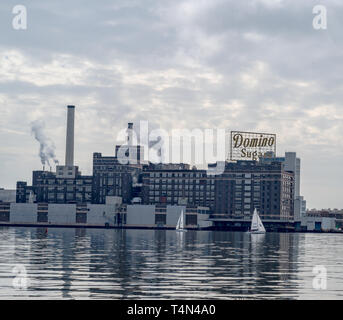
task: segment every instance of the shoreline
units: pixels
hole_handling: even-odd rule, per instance
[[[10,227],[33,228],[64,228],[89,229],[107,229],[138,230],[175,230],[175,228],[169,227],[160,227],[138,226],[125,226],[87,225],[68,225],[46,224],[28,224],[8,223],[4,223],[0,223],[0,227]],[[327,231],[319,230],[292,230],[287,229],[283,230],[270,230],[265,233],[324,233],[343,234],[343,230],[331,230]],[[234,232],[246,232],[246,230],[236,230],[227,228],[206,227],[208,228],[185,228],[189,231],[211,231]]]

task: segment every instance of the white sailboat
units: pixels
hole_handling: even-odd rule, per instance
[[[184,232],[188,231],[185,228],[185,221],[184,212],[182,209],[180,216],[176,225],[176,231]]]
[[[258,214],[256,208],[254,211],[250,230],[247,232],[254,234],[264,234],[266,231],[262,222]]]

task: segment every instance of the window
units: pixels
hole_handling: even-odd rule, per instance
[[[48,213],[46,212],[38,212],[37,217],[37,222],[40,223],[48,222]]]
[[[165,225],[166,223],[166,214],[155,214],[155,224],[158,225]]]
[[[76,213],[76,223],[87,223],[87,213]]]
[[[67,193],[66,198],[68,200],[72,200],[74,198],[74,194],[72,193]]]
[[[60,200],[64,200],[64,194],[62,193],[58,194],[57,195],[57,199]]]
[[[10,213],[8,212],[0,212],[0,221],[3,222],[9,222],[10,220]]]
[[[186,225],[197,225],[197,215],[186,215]]]

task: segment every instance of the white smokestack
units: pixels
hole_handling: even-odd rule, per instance
[[[74,132],[75,112],[75,106],[69,105],[68,108],[67,121],[67,125],[66,146],[66,150],[65,165],[68,166],[74,166]]]

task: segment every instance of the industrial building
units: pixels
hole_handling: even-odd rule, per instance
[[[134,184],[139,181],[140,172],[142,171],[141,166],[127,165],[121,164],[116,156],[114,157],[108,156],[104,156],[100,153],[93,153],[93,175],[92,198],[92,204],[104,204],[107,196],[117,196],[122,197],[124,203],[131,203],[131,201],[134,197]]]
[[[142,192],[144,204],[166,203],[171,205],[184,204],[204,206],[210,208],[213,216],[220,218],[250,220],[255,208],[259,210],[262,219],[281,220],[293,220],[293,204],[294,174],[285,170],[284,165],[279,162],[263,163],[256,161],[238,161],[236,162],[227,162],[224,173],[219,175],[207,175],[205,170],[188,169],[183,166],[159,165],[151,165],[143,168],[143,185]]]
[[[233,219],[250,219],[255,208],[258,210],[261,219],[278,220],[293,220],[293,200],[294,174],[285,170],[284,166],[278,162],[274,162],[265,164],[257,161],[238,161],[235,163],[227,163],[223,174],[215,178],[216,192],[214,213],[217,215],[223,215]]]
[[[180,204],[186,204],[214,208],[215,192],[215,186],[213,177],[207,175],[205,170],[190,169],[188,165],[182,164],[165,164],[167,165],[159,164],[157,165],[151,164],[144,167],[142,174],[142,196],[144,204],[150,204],[161,203],[173,205]]]
[[[27,182],[21,181],[17,182],[16,202],[19,203],[58,203],[62,204],[71,203],[91,203],[92,199],[92,194],[93,176],[83,176],[76,165],[74,165],[74,133],[75,111],[75,106],[67,106],[67,127],[66,142],[65,165],[61,166],[56,166],[56,172],[42,170],[38,171],[33,171],[32,178],[32,186],[28,186]]]
[[[299,221],[306,215],[306,202],[303,196],[300,195],[300,178],[301,160],[297,157],[295,152],[286,152],[284,157],[275,157],[275,155],[271,155],[270,157],[264,157],[260,159],[260,162],[267,163],[273,161],[282,162],[286,171],[294,173],[294,188],[293,192],[294,204],[294,220]]]
[[[284,158],[267,153],[258,160],[244,160],[226,161],[224,173],[218,174],[210,170],[219,164],[209,164],[209,171],[196,169],[188,164],[178,163],[167,164],[161,163],[156,164],[143,162],[143,147],[133,143],[133,123],[128,123],[126,144],[115,146],[115,155],[104,156],[99,152],[93,152],[93,172],[91,176],[83,176],[74,162],[74,136],[75,106],[67,106],[67,120],[65,164],[56,166],[56,172],[43,170],[33,171],[32,186],[23,181],[17,181],[16,203],[28,203],[37,205],[37,222],[45,223],[49,222],[48,213],[51,205],[73,205],[69,208],[75,208],[75,222],[88,224],[93,218],[85,214],[90,210],[97,210],[103,206],[109,206],[104,212],[112,207],[109,199],[117,199],[115,204],[124,215],[119,215],[113,223],[133,226],[170,227],[170,221],[167,208],[182,207],[187,208],[186,218],[189,225],[198,226],[200,220],[204,226],[204,218],[199,220],[198,210],[207,213],[199,217],[207,217],[207,226],[212,225],[219,228],[245,230],[249,224],[255,207],[267,228],[293,230],[295,225],[302,230],[309,225],[305,220],[306,202],[300,194],[300,161],[295,152],[286,152]],[[2,219],[7,219],[5,213],[13,210],[4,202],[1,210]],[[136,212],[141,212],[141,216],[132,215],[134,204]],[[324,221],[323,226],[327,227],[332,222]]]
[[[127,143],[116,147],[115,150],[115,156],[104,156],[100,153],[93,153],[93,176],[88,176],[82,175],[78,167],[74,165],[74,136],[75,114],[75,106],[67,106],[67,120],[66,141],[65,164],[56,166],[56,172],[47,171],[43,170],[33,171],[32,178],[32,186],[28,186],[27,182],[23,181],[17,181],[16,198],[16,203],[35,203],[80,204],[105,204],[107,196],[117,196],[122,198],[123,203],[130,204],[133,197],[138,196],[139,191],[135,190],[135,186],[139,182],[142,166],[140,163],[140,158],[143,151],[143,147],[133,145],[132,140],[133,124],[129,122],[128,127]]]

